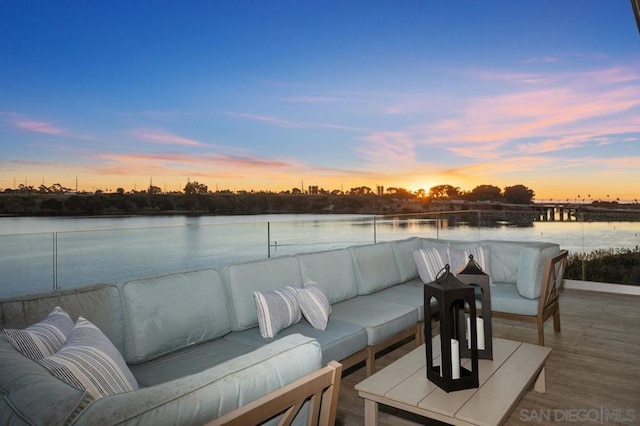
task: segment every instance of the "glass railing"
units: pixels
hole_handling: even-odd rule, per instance
[[[423,214],[378,216],[362,215],[299,215],[290,220],[273,219],[275,215],[238,217],[238,222],[210,223],[206,221],[189,221],[179,226],[166,226],[167,220],[158,220],[163,226],[129,227],[125,217],[117,229],[81,230],[0,235],[0,297],[54,289],[60,289],[95,283],[113,283],[135,278],[207,268],[220,268],[225,265],[245,261],[403,239],[414,236],[437,239],[467,241],[489,240],[536,241],[554,242],[569,250],[571,255],[580,257],[601,249],[636,249],[640,244],[640,224],[624,216],[603,218],[584,214],[570,220],[549,220],[531,212],[487,211],[459,211]]]

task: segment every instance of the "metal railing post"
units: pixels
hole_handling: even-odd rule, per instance
[[[586,281],[586,257],[587,257],[585,249],[585,244],[584,225],[585,221],[584,220],[584,212],[580,212],[576,219],[579,219],[581,223],[582,249],[583,253],[581,267],[581,275],[582,281]]]
[[[267,222],[267,234],[268,252],[268,258],[272,257],[271,256],[271,251],[270,232],[270,222]]]
[[[53,232],[53,242],[52,240],[53,248],[52,246],[53,252],[53,290],[57,290],[58,288],[58,261],[57,238],[57,232]]]
[[[373,229],[374,233],[373,238],[374,236],[373,241],[375,245],[377,242],[377,227],[376,216],[373,216]]]

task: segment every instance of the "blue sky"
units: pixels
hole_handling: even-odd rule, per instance
[[[189,178],[219,189],[289,190],[304,184],[334,189],[381,185],[415,190],[448,183],[468,191],[481,183],[503,187],[522,183],[535,191],[537,199],[640,198],[640,36],[628,1],[273,1],[134,1],[0,1],[0,189],[18,184],[75,186],[76,176],[81,189],[145,189],[151,181],[166,191],[181,190]]]

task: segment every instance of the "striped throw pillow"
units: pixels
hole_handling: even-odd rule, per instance
[[[425,248],[413,251],[413,255],[418,271],[421,280],[425,283],[434,282],[438,274],[449,262],[449,255],[446,247],[431,247],[429,248]]]
[[[280,290],[267,291],[263,292],[258,291],[254,292],[254,297],[256,304],[259,329],[261,336],[265,338],[272,338],[280,331],[298,322],[302,319],[302,315],[293,287],[287,287]]]
[[[306,320],[315,328],[321,330],[325,330],[327,326],[330,313],[331,313],[331,306],[329,301],[316,282],[309,282],[304,285],[304,288],[299,288],[293,289],[296,293],[297,300],[300,305],[302,313]]]
[[[139,389],[138,384],[118,350],[112,343],[94,324],[82,317],[79,317],[66,342],[58,352],[39,361],[54,376],[74,387],[84,390],[96,399],[115,394]]]
[[[66,311],[56,306],[51,313],[42,321],[32,325],[24,329],[4,329],[2,332],[9,337],[14,347],[21,353],[34,361],[38,361],[57,352],[63,345],[74,327],[74,323]]]

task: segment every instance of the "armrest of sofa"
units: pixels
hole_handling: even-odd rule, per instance
[[[322,353],[319,343],[314,339],[297,334],[284,337],[244,355],[195,374],[135,391],[102,398],[89,405],[78,417],[76,424],[80,425],[109,424],[203,424],[232,411],[321,368]]]
[[[337,412],[337,407],[341,377],[342,365],[335,361],[330,361],[325,367],[279,389],[274,391],[207,424],[208,426],[261,424],[281,414],[284,416],[278,424],[289,424],[298,414],[308,398],[313,397],[315,402],[310,408],[309,418],[317,419],[317,424],[323,426],[334,425]]]

